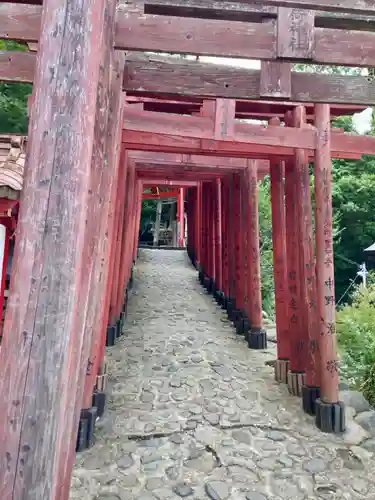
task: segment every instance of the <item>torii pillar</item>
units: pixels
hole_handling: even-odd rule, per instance
[[[317,299],[318,308],[320,339],[320,353],[321,365],[320,369],[321,391],[320,399],[316,399],[316,424],[318,428],[325,432],[339,433],[345,431],[345,411],[343,403],[339,401],[339,366],[337,358],[335,316],[334,271],[333,252],[332,217],[332,176],[331,151],[330,106],[326,104],[316,104],[315,109],[315,125],[317,129],[317,142],[314,167],[315,181],[315,219],[316,253]]]

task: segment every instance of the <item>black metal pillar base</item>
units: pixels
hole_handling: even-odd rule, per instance
[[[243,311],[240,311],[235,324],[236,328],[236,333],[239,335],[244,335],[247,330],[248,332],[249,327],[249,323],[248,319],[246,315]]]
[[[304,412],[310,415],[316,415],[316,400],[320,398],[320,387],[303,386],[302,391],[302,404]]]
[[[280,383],[284,383],[287,384],[288,382],[289,360],[287,359],[277,359],[274,368],[275,380]]]
[[[251,331],[252,326],[250,321],[248,317],[246,316],[243,321],[243,332],[245,341],[248,342]]]
[[[221,307],[223,310],[227,310],[228,297],[223,293],[223,295],[221,303]]]
[[[82,451],[92,447],[94,440],[94,434],[95,424],[97,416],[97,407],[93,407],[89,409],[81,410],[81,414],[79,424],[76,446],[76,452]]]
[[[210,292],[215,298],[216,290],[216,283],[214,279],[211,279],[211,292]]]
[[[121,326],[121,330],[120,335],[123,336],[124,334],[124,326],[126,318],[126,314],[125,312],[121,312],[120,315]]]
[[[106,340],[106,345],[107,347],[114,346],[116,341],[116,337],[117,327],[115,326],[109,326],[107,327]]]
[[[232,314],[235,309],[235,299],[230,297],[228,297],[226,303],[226,308],[227,314],[229,319],[232,320]]]
[[[320,399],[317,399],[315,403],[316,417],[315,416],[316,425],[322,432],[339,434],[344,432],[346,430],[345,415],[345,408],[344,403],[340,402],[334,403],[326,403]]]
[[[203,267],[204,266],[200,265],[198,267],[198,279],[201,285],[203,286],[205,276]]]
[[[97,408],[97,417],[99,418],[103,416],[105,410],[106,402],[106,394],[103,392],[99,391],[95,391],[93,394],[93,399],[92,403],[93,407]]]
[[[133,265],[130,272],[130,276],[128,284],[129,285],[129,289],[132,288],[134,280],[134,263],[133,261]]]
[[[267,335],[266,331],[260,328],[252,328],[248,336],[248,346],[250,349],[263,350],[267,348]]]
[[[305,380],[306,376],[304,372],[289,371],[288,374],[288,389],[290,393],[291,394],[298,397],[302,397],[302,389],[305,385]]]

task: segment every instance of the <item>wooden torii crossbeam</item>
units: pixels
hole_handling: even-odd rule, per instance
[[[315,17],[313,11],[303,10],[296,16],[293,9],[278,9],[276,22],[272,20],[264,23],[236,22],[232,29],[228,29],[228,21],[182,18],[171,16],[156,16],[144,13],[141,5],[134,9],[129,5],[120,4],[117,10],[115,48],[122,50],[137,50],[155,52],[172,52],[176,53],[280,61],[291,60],[303,62],[360,66],[375,66],[375,34],[370,31],[347,32],[343,30],[315,27]],[[32,5],[2,4],[0,8],[0,38],[5,38],[35,42],[40,38],[41,6]],[[348,9],[344,12],[374,15],[373,8]],[[283,4],[283,0],[276,0],[279,6]],[[291,40],[293,34],[298,43]],[[340,9],[339,1],[335,8]]]
[[[156,55],[144,55],[140,53],[130,52],[126,59],[123,88],[129,95],[173,95],[175,99],[179,95],[206,97],[222,97],[251,100],[266,99],[288,100],[292,102],[316,103],[321,102],[334,103],[348,103],[370,105],[375,101],[375,86],[366,76],[333,74],[333,75],[293,72],[283,66],[275,73],[275,67],[263,66],[262,71],[194,61]],[[17,52],[5,51],[0,53],[0,81],[21,82],[33,82],[36,60],[36,52]],[[283,86],[277,90],[277,84]],[[282,75],[281,81],[278,73]]]
[[[375,67],[375,32],[338,30],[344,21],[330,17],[330,29],[322,22],[323,16],[309,12],[311,8],[360,15],[373,14],[373,0],[309,0],[269,0],[267,6],[278,7],[271,18],[258,15],[258,22],[195,18],[147,14],[148,4],[127,3],[116,8],[116,0],[44,0],[43,7],[35,5],[0,4],[0,38],[40,43],[30,128],[30,139],[18,229],[19,244],[14,261],[14,273],[0,357],[3,372],[0,381],[0,498],[15,500],[33,494],[45,499],[67,500],[81,409],[91,410],[94,381],[103,358],[107,327],[112,332],[120,318],[136,245],[142,183],[136,175],[150,171],[128,155],[127,149],[266,159],[279,158],[301,160],[301,148],[315,156],[317,215],[315,229],[320,239],[317,270],[320,300],[328,297],[328,303],[319,304],[320,321],[327,330],[322,355],[331,381],[324,387],[329,413],[338,402],[337,366],[334,342],[334,299],[331,288],[333,282],[331,188],[329,183],[332,153],[347,155],[374,152],[371,138],[331,135],[328,104],[317,104],[316,128],[260,127],[235,122],[234,102],[226,115],[223,101],[217,101],[217,113],[207,114],[213,103],[204,103],[201,117],[175,115],[127,110],[122,118],[125,59],[122,51],[132,50],[258,59],[264,61],[259,80],[248,94],[242,82],[236,96],[235,74],[217,73],[225,76],[219,96],[218,85],[211,92],[211,97],[247,97],[294,100],[304,89],[296,84],[298,77],[290,72],[290,62]],[[261,328],[259,245],[259,232],[257,224],[256,160],[249,159],[244,193],[250,194],[248,224],[250,257],[253,261],[254,298],[257,305],[256,328]],[[374,85],[370,80],[357,90],[353,102],[370,104]],[[32,56],[25,56],[25,75],[34,80]],[[211,186],[200,199],[209,215]],[[182,85],[175,94],[200,92],[190,79],[187,92]],[[286,174],[289,204],[296,178]],[[9,79],[21,78],[3,58],[2,71],[14,71]],[[134,92],[140,92],[140,69],[135,70]],[[240,212],[227,195],[226,205],[234,216]],[[225,243],[240,248],[233,230]],[[331,102],[335,98],[332,81],[326,91]],[[202,7],[212,8],[212,1],[201,0]],[[168,170],[184,169],[184,165],[167,166]],[[232,193],[240,193],[238,177]],[[184,179],[198,175],[194,168]],[[208,234],[205,243],[212,243],[212,233]],[[207,216],[204,229],[212,227]],[[292,258],[298,245],[292,244]],[[293,228],[288,205],[287,216]],[[353,26],[355,19],[344,19]],[[220,94],[229,88],[232,94]],[[307,100],[314,94],[311,88]]]
[[[298,129],[294,128],[273,126],[264,126],[235,122],[234,117],[234,111],[230,118],[232,131],[218,138],[214,131],[214,122],[212,118],[203,116],[183,116],[166,113],[149,112],[128,107],[124,111],[124,116],[122,140],[127,149],[151,151],[199,154],[215,156],[246,157],[266,159],[270,156],[285,158],[294,154],[294,149],[300,147],[313,154],[316,146],[317,136],[316,131],[312,126]],[[342,158],[353,155],[375,154],[375,137],[341,133],[333,133],[332,138],[332,156]]]

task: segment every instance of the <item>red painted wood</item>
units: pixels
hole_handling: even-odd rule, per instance
[[[235,276],[235,293],[236,309],[242,310],[244,305],[244,299],[242,283],[242,276],[243,272],[242,263],[242,248],[241,241],[242,237],[241,230],[241,219],[242,215],[241,208],[241,187],[240,183],[241,179],[239,174],[234,174],[233,178],[234,182],[233,186],[234,190],[233,208],[234,214],[233,221],[234,243]]]
[[[59,479],[55,471],[61,471],[61,461],[69,451],[70,439],[78,427],[78,411],[70,403],[72,396],[82,397],[83,386],[79,391],[86,367],[79,363],[87,341],[84,330],[85,309],[77,307],[81,296],[87,294],[88,273],[83,272],[86,240],[85,229],[87,213],[88,187],[94,138],[95,114],[101,52],[100,47],[104,21],[104,2],[100,0],[73,1],[63,4],[56,0],[46,0],[43,12],[42,35],[38,57],[34,99],[30,128],[31,134],[26,164],[12,281],[0,357],[4,371],[0,381],[0,464],[0,498],[23,498],[36,490],[40,498],[57,499],[56,487]],[[80,88],[79,92],[63,92],[67,88]],[[63,129],[56,125],[65,122]],[[78,27],[76,20],[78,15],[80,22]]]
[[[222,268],[223,264],[222,259],[222,195],[222,183],[220,179],[216,179],[214,187],[215,193],[214,201],[215,201],[214,209],[215,219],[215,279],[216,289],[222,291],[223,282],[222,281]]]
[[[130,275],[132,260],[132,237],[134,229],[134,222],[135,216],[134,212],[135,208],[135,191],[136,181],[134,163],[129,162],[128,180],[126,198],[125,204],[126,210],[124,219],[125,221],[124,244],[121,256],[121,262],[119,270],[119,274],[118,291],[117,295],[118,299],[117,311],[121,306]]]
[[[7,226],[4,224],[5,230],[5,237],[3,253],[3,261],[0,263],[2,270],[0,285],[0,314],[3,315],[4,300],[4,296],[6,285],[6,272],[9,250],[9,244],[11,233]],[[0,224],[2,224],[1,219],[0,220]]]
[[[142,184],[139,180],[137,183],[137,194],[135,210],[135,227],[134,232],[133,255],[133,262],[137,261],[137,256],[139,236],[140,224],[142,204],[142,191],[143,189]]]
[[[316,246],[316,266],[318,315],[320,319],[320,329],[321,385],[321,399],[328,403],[338,403],[339,395],[338,389],[339,377],[336,342],[335,315],[334,274],[333,253],[332,218],[332,183],[330,146],[331,136],[328,124],[330,119],[329,106],[318,104],[316,108],[316,117],[315,122],[318,130],[317,147],[314,169],[315,179],[315,224]]]
[[[313,238],[313,229],[309,166],[307,156],[304,150],[297,149],[295,154],[297,185],[296,196],[297,213],[299,214],[299,235],[300,247],[301,307],[303,312],[302,317],[302,331],[306,333],[306,363],[305,367],[306,377],[306,385],[310,387],[320,387],[319,360],[319,333],[318,318],[316,298],[316,284],[315,261]],[[301,106],[294,108],[293,115],[293,123],[295,127],[303,126],[305,119],[305,109]]]
[[[196,228],[195,238],[196,244],[196,265],[198,266],[202,264],[202,183],[199,183],[197,188],[196,209],[196,218],[195,216]]]
[[[248,188],[249,224],[249,233],[248,238],[250,267],[251,273],[251,288],[250,290],[251,298],[250,302],[251,312],[250,316],[251,320],[252,330],[258,330],[262,328],[262,307],[261,286],[260,263],[259,225],[258,200],[258,189],[257,162],[253,160],[249,160],[248,167],[246,171]]]
[[[191,137],[184,135],[163,134],[163,133],[123,130],[122,140],[127,149],[139,151],[148,151],[166,153],[183,153],[197,155],[230,157],[239,158],[268,159],[270,155],[276,158],[285,159],[294,155],[294,148],[300,146],[297,142],[293,147],[285,145],[279,147],[272,144],[263,144],[267,141],[273,142],[272,134],[268,133],[268,138],[254,140],[261,140],[261,144],[251,143],[219,140]],[[340,141],[339,145],[343,151],[333,149],[332,158],[339,158],[358,159],[358,155],[367,154],[374,154],[375,150],[375,142],[373,137],[365,136],[351,136],[348,134],[343,137],[341,142],[340,134],[333,134],[331,139]],[[345,144],[348,144],[350,149],[355,150],[347,153]],[[244,138],[246,133],[251,134],[251,131],[241,131]],[[311,158],[313,147],[311,143],[311,154]],[[237,135],[235,139],[240,139]],[[315,144],[315,135],[313,140]]]
[[[248,230],[249,229],[248,208],[248,187],[245,172],[242,172],[240,181],[241,185],[241,259],[242,273],[241,277],[243,300],[243,311],[247,315],[249,311],[249,279],[251,279],[251,274],[249,266]]]
[[[271,187],[272,225],[273,255],[274,269],[275,295],[276,328],[277,332],[277,358],[286,360],[289,359],[290,344],[288,322],[288,292],[287,269],[286,240],[286,235],[284,175],[285,166],[283,162],[275,162],[271,161],[270,175]]]
[[[223,256],[222,278],[223,280],[222,290],[224,293],[225,297],[229,297],[229,239],[228,234],[229,200],[229,181],[228,177],[222,178],[222,234]]]
[[[179,194],[179,189],[163,192],[161,192],[157,194],[147,193],[142,193],[142,199],[157,199],[174,198],[174,197],[178,198]]]
[[[210,196],[209,200],[210,212],[210,231],[209,236],[210,242],[209,240],[210,248],[210,273],[211,277],[214,282],[216,281],[216,251],[215,253],[216,227],[215,194],[215,183],[211,182],[209,186],[209,190]]]
[[[297,181],[296,170],[294,161],[287,161],[285,167],[285,193],[286,215],[286,245],[287,253],[288,285],[288,316],[290,347],[289,356],[290,361],[289,370],[296,373],[304,373],[305,370],[306,360],[303,356],[305,349],[305,339],[301,327],[301,313],[302,315],[300,300],[301,294],[300,290],[301,286],[301,282],[299,258],[299,247],[296,202],[296,189]]]
[[[126,230],[126,202],[125,204],[126,190],[128,189],[129,169],[128,165],[129,163],[128,153],[123,147],[122,151],[121,166],[119,181],[120,189],[118,194],[119,198],[116,200],[115,211],[115,222],[113,247],[113,256],[112,285],[110,303],[109,309],[110,313],[108,326],[114,326],[118,318],[118,295],[121,264],[123,258],[124,244],[124,233]]]
[[[228,274],[229,292],[229,296],[231,299],[235,299],[236,290],[235,283],[235,254],[236,256],[235,247],[234,220],[235,215],[234,200],[235,195],[234,184],[234,180],[233,175],[230,175],[228,181],[228,220],[227,224],[228,240]]]
[[[97,367],[103,367],[104,361],[107,328],[112,321],[111,314],[111,300],[114,283],[115,265],[117,246],[117,230],[123,239],[125,229],[123,223],[121,230],[119,228],[119,219],[121,211],[124,207],[124,202],[128,167],[127,152],[123,147],[121,151],[116,195],[112,198],[114,202],[110,206],[110,222],[108,239],[113,243],[110,246],[109,271],[107,281],[105,288],[104,313],[101,325],[101,339],[99,343],[100,347],[98,354]],[[100,371],[97,368],[96,372]]]

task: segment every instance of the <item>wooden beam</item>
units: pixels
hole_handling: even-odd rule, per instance
[[[277,75],[274,70],[279,65],[284,73],[287,63],[273,63],[273,70],[269,73],[263,72],[263,82],[260,71],[192,61],[183,61],[168,57],[143,55],[139,53],[130,53],[126,63],[123,89],[127,92],[139,92],[155,95],[161,94],[194,96],[195,97],[220,97],[253,100],[258,100],[264,97],[270,102],[279,102],[281,97],[294,103],[303,102],[317,103],[321,102],[332,103],[346,103],[372,105],[375,101],[375,83],[362,76],[330,75],[295,72],[291,72],[290,97],[289,90],[280,91],[279,95],[271,92],[273,83]],[[32,52],[0,52],[0,81],[32,82],[34,78],[36,54]],[[271,64],[268,62],[263,62],[264,67]]]
[[[234,167],[222,165],[213,166],[195,165],[187,165],[183,163],[179,163],[149,162],[136,162],[136,168],[143,170],[148,170],[155,171],[156,169],[163,170],[163,169],[176,171],[182,173],[197,173],[195,172],[204,173],[212,173],[221,175],[228,174],[242,169]]]
[[[181,18],[170,16],[159,16],[149,15],[138,12],[129,13],[129,6],[120,4],[117,11],[116,36],[115,48],[122,50],[135,50],[157,52],[167,52],[213,56],[268,60],[277,60],[276,25],[274,20],[264,24],[255,23],[237,22],[231,28],[227,21],[200,19]],[[314,48],[311,52],[310,63],[361,66],[375,66],[375,33],[315,28],[314,33]],[[40,33],[41,6],[2,4],[0,8],[0,38],[16,39],[31,42],[38,42]],[[307,62],[297,54],[298,58],[293,60]]]
[[[157,200],[160,199],[175,198],[179,196],[179,189],[175,189],[171,191],[165,191],[158,193],[160,194],[147,193],[143,193],[142,195],[142,199],[153,199]]]
[[[260,5],[276,7],[285,7],[297,9],[319,10],[322,11],[344,13],[353,14],[374,16],[375,10],[375,0],[235,0],[239,3],[254,5],[260,4]]]
[[[219,97],[254,100],[258,100],[266,95],[268,101],[281,99],[266,92],[266,83],[261,84],[261,73],[257,70],[191,61],[182,61],[174,58],[168,57],[130,53],[126,65],[124,76],[124,89],[128,92],[139,92],[153,94],[181,95],[207,97]],[[372,105],[375,101],[375,83],[362,76],[330,75],[295,72],[291,73],[291,85],[290,100],[296,103],[301,102],[351,103],[355,104]],[[287,100],[287,94],[283,91],[283,101]]]
[[[58,487],[61,483],[61,461],[69,449],[71,437],[78,424],[77,415],[71,400],[78,396],[79,387],[75,382],[77,372],[84,376],[81,365],[75,361],[80,358],[84,338],[84,310],[78,306],[80,295],[85,291],[87,275],[84,263],[88,192],[94,136],[95,114],[101,55],[100,46],[104,23],[104,0],[90,0],[63,2],[59,0],[44,0],[43,39],[41,45],[31,118],[25,181],[19,218],[17,242],[13,265],[11,286],[0,353],[1,376],[0,382],[0,499],[26,498],[31,495],[54,500],[67,498]],[[64,92],[66,88],[76,88],[80,91]]]
[[[269,125],[268,127],[244,123],[235,123],[234,132],[229,136],[224,136],[218,140],[214,139],[214,123],[212,119],[204,117],[183,116],[164,113],[149,112],[128,107],[124,112],[124,123],[123,140],[132,132],[154,134],[153,142],[157,141],[157,137],[168,136],[175,137],[186,141],[193,140],[208,146],[212,143],[212,147],[221,147],[228,152],[237,147],[241,157],[244,151],[265,153],[274,152],[278,147],[279,153],[275,156],[283,156],[293,154],[292,149],[298,147],[312,151],[316,148],[316,129],[310,125],[306,128],[294,129]],[[345,153],[366,154],[375,154],[375,138],[370,136],[364,136],[336,133],[332,135],[332,145],[333,151]],[[238,157],[237,153],[229,156]],[[147,141],[145,145],[147,151]]]
[[[174,184],[173,182],[166,180],[162,178],[158,179],[151,179],[143,178],[142,181],[143,187],[146,188],[157,186],[169,186],[173,188],[176,187],[195,187],[198,185],[198,181],[181,181]]]
[[[144,9],[145,13],[161,15],[172,15],[182,17],[189,17],[207,19],[216,19],[232,21],[255,22],[262,22],[268,19],[277,19],[278,7],[263,4],[247,4],[238,2],[213,0],[146,0]],[[375,18],[365,14],[359,14],[354,17],[352,13],[338,13],[315,11],[315,26],[338,29],[349,29],[373,31]]]
[[[219,156],[211,156],[209,157],[200,155],[188,154],[159,153],[143,151],[130,151],[130,157],[138,163],[147,163],[170,164],[170,163],[196,166],[215,168],[219,166],[236,169],[243,169],[246,165],[246,161],[240,158],[225,158],[225,160]]]
[[[36,53],[26,52],[0,51],[0,81],[23,82],[32,83],[34,80],[36,61]]]
[[[202,117],[183,116],[164,113],[159,113],[144,111],[128,108],[124,112],[124,128],[126,131],[153,132],[158,134],[167,134],[185,137],[210,140],[214,138],[213,127],[213,119]],[[253,145],[261,145],[279,147],[280,149],[287,148],[295,148],[302,144],[305,149],[313,150],[315,146],[315,132],[311,129],[305,129],[293,130],[283,127],[265,127],[251,124],[237,123],[234,128],[233,136],[222,137],[221,140],[225,142],[231,142],[233,141],[247,143]]]

